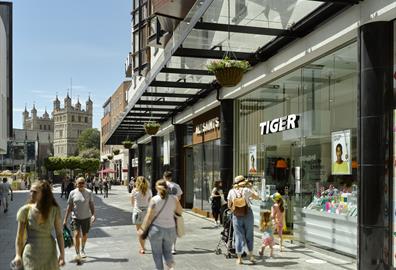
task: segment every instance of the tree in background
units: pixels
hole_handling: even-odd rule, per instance
[[[78,149],[79,153],[87,149],[100,149],[100,131],[94,128],[90,128],[83,131],[78,139]]]
[[[91,149],[86,149],[79,152],[79,156],[83,158],[92,158],[99,159],[100,155],[99,149],[89,148]]]

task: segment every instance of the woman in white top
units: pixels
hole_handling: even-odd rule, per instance
[[[132,217],[132,223],[136,225],[136,229],[138,232],[141,227],[143,220],[147,213],[147,209],[151,198],[152,198],[152,193],[149,187],[148,181],[142,176],[138,176],[135,183],[135,187],[131,193],[131,202],[133,210]],[[139,254],[145,254],[145,241],[139,237],[140,249]]]
[[[167,269],[173,269],[174,263],[172,252],[172,245],[176,239],[176,225],[174,217],[175,213],[181,215],[183,210],[178,199],[175,195],[169,195],[166,180],[158,180],[156,183],[156,189],[158,194],[151,199],[147,214],[142,225],[142,229],[138,234],[142,234],[144,229],[148,227],[152,222],[152,225],[148,234],[150,241],[154,262],[157,270],[164,270],[163,260],[164,258]]]

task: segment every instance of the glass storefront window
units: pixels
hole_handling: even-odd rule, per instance
[[[235,173],[248,176],[255,181],[257,187],[261,187],[262,179],[265,175],[265,186],[261,190],[271,194],[278,192],[282,194],[286,205],[285,220],[286,225],[285,230],[293,234],[298,239],[310,240],[312,236],[307,233],[308,229],[300,219],[309,219],[311,214],[317,218],[327,216],[322,222],[330,222],[332,216],[341,216],[351,224],[352,235],[356,243],[357,191],[357,141],[356,137],[357,121],[357,44],[352,44],[304,66],[270,83],[261,86],[252,92],[236,101],[236,148],[237,146]],[[355,245],[349,244],[340,250],[351,253],[356,252]],[[297,118],[298,129],[289,123],[287,116]],[[321,239],[321,243],[327,243],[331,246],[334,236],[329,234],[328,239]],[[271,207],[267,204],[261,207]]]

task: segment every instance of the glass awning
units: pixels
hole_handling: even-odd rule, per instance
[[[134,90],[129,90],[134,94],[122,116],[116,124],[107,139],[106,144],[119,144],[128,137],[132,140],[136,140],[144,135],[143,123],[151,119],[162,123],[168,120],[212,91],[220,88],[213,75],[207,72],[206,66],[212,59],[222,59],[226,53],[240,60],[244,59],[249,61],[252,66],[264,61],[274,55],[282,48],[299,38],[303,37],[314,30],[318,25],[331,18],[350,6],[361,2],[357,0],[220,0],[201,0],[196,2],[187,15],[172,34],[172,38],[168,42],[157,61],[146,75],[142,84]],[[268,96],[268,102],[274,102],[273,97]],[[275,92],[280,90],[273,88]]]

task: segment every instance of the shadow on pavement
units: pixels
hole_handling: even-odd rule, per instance
[[[214,253],[214,251],[213,250],[203,249],[195,248],[192,250],[181,250],[177,249],[177,254],[181,255],[184,254],[203,254]]]
[[[114,263],[127,262],[130,260],[126,258],[105,258],[89,256],[89,260],[83,262],[83,264],[85,264],[97,262],[107,262]]]

